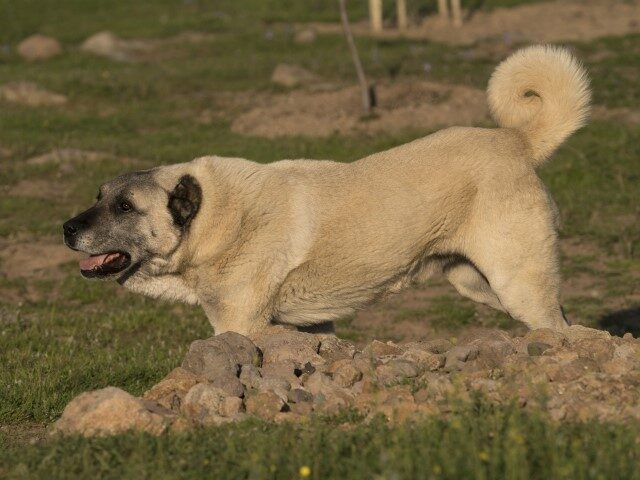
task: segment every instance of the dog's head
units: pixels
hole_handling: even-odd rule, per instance
[[[170,186],[162,185],[155,180],[157,169],[123,175],[101,186],[95,205],[63,224],[64,243],[71,248],[89,254],[87,258],[80,261],[81,274],[87,278],[116,279],[122,283],[139,271],[158,269],[179,247],[184,236],[188,231],[198,212],[202,201],[202,191],[199,183],[193,176],[186,174],[176,176]]]

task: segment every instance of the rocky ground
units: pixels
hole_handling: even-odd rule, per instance
[[[210,426],[255,417],[275,421],[302,421],[314,414],[333,414],[350,409],[368,418],[381,414],[393,421],[402,421],[417,415],[449,413],[462,401],[468,401],[480,396],[499,404],[515,402],[522,408],[544,410],[555,420],[600,420],[621,421],[640,418],[640,342],[629,334],[613,338],[609,333],[576,325],[561,332],[539,329],[518,338],[498,329],[457,344],[445,339],[398,344],[374,340],[361,349],[349,342],[327,334],[317,335],[276,327],[251,339],[233,332],[193,342],[182,363],[139,399],[114,386],[82,394],[69,403],[52,431],[64,434],[112,434],[133,428],[156,434],[169,430],[180,431],[198,426]]]

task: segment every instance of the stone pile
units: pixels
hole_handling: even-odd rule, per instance
[[[516,402],[521,408],[544,409],[555,420],[571,419],[580,420],[597,419],[620,421],[630,418],[640,418],[640,342],[628,335],[623,338],[613,337],[606,332],[574,325],[561,332],[544,329],[532,331],[523,337],[513,337],[502,331],[486,332],[458,345],[445,339],[398,344],[374,340],[360,350],[352,343],[327,334],[316,335],[276,327],[251,339],[235,333],[229,333],[193,342],[181,365],[139,398],[113,387],[83,394],[72,400],[55,426],[56,432],[89,435],[115,433],[129,429],[137,429],[156,434],[168,430],[182,430],[198,426],[210,426],[255,417],[271,421],[304,421],[311,414],[333,414],[348,409],[356,410],[368,418],[381,414],[397,422],[421,414],[448,414],[458,402],[470,400],[477,395],[497,404]]]

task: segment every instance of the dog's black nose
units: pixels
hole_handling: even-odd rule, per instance
[[[67,237],[71,237],[76,235],[79,229],[78,221],[70,220],[63,224],[63,231],[65,236]]]

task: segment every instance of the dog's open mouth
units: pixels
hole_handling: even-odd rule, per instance
[[[96,255],[92,255],[80,261],[80,266],[81,274],[87,278],[93,278],[104,277],[122,272],[124,270],[130,265],[131,261],[129,254],[122,252],[112,252],[110,253]]]

